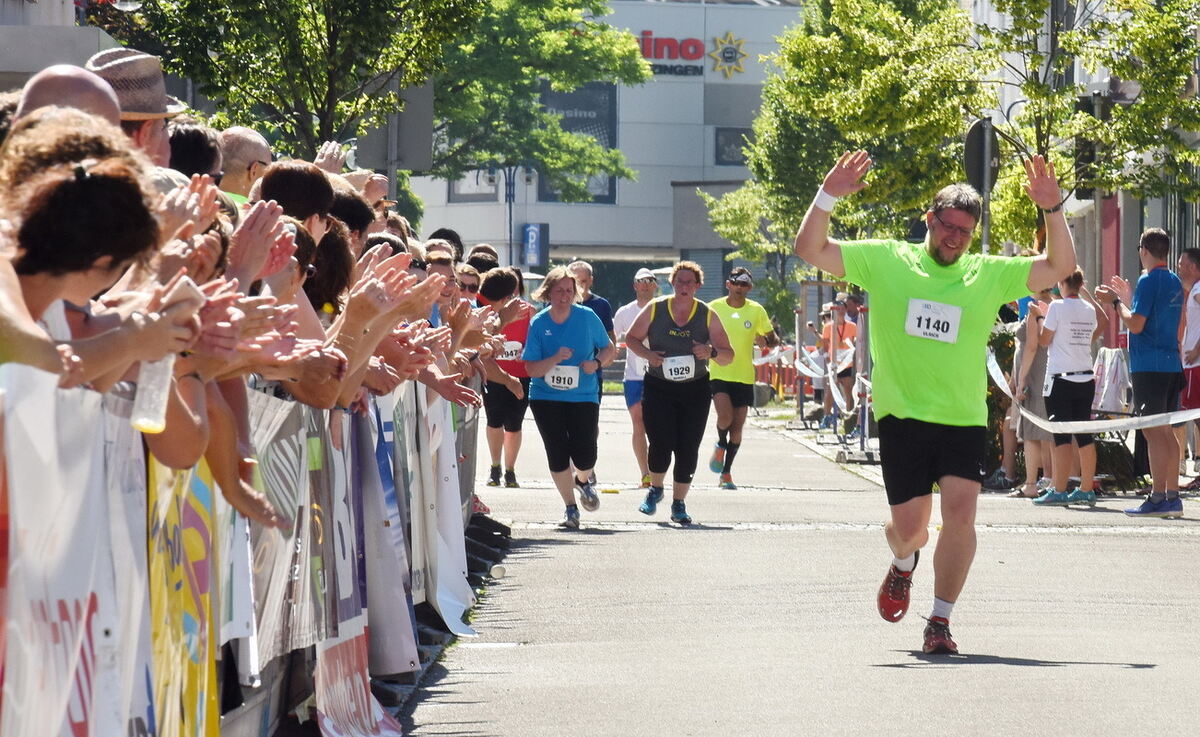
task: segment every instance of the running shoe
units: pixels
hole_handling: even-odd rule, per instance
[[[655,515],[657,504],[663,500],[664,492],[662,487],[649,486],[645,499],[639,508],[640,512],[646,515]]]
[[[1155,502],[1149,496],[1143,503],[1137,507],[1124,510],[1126,515],[1136,517],[1153,517],[1164,518],[1173,516],[1176,517],[1182,516],[1182,501],[1177,498],[1169,501],[1165,499]],[[1168,503],[1175,502],[1176,509],[1168,510]]]
[[[492,487],[496,487],[500,486],[501,480],[501,468],[498,464],[490,466],[490,474],[486,485]]]
[[[1018,480],[1008,478],[1006,474],[1002,468],[998,468],[988,477],[982,481],[982,487],[987,490],[999,491],[1011,489],[1018,484]]]
[[[571,505],[566,507],[564,520],[560,524],[561,527],[569,529],[579,529],[580,525],[580,513],[577,505]]]
[[[731,475],[727,474],[723,474],[718,487],[722,489],[735,490],[738,488],[732,480]]]
[[[711,472],[718,474],[722,473],[724,466],[724,462],[726,449],[718,443],[714,445],[714,449],[709,462],[709,467]]]
[[[651,478],[649,474],[645,474],[641,479],[640,488],[649,488],[651,484]]]
[[[692,518],[687,513],[684,500],[673,500],[671,507],[671,513],[670,517],[671,521],[683,525],[688,525],[692,523]]]
[[[504,486],[507,488],[521,488],[517,480],[513,469],[506,469],[504,473]]]
[[[1077,504],[1092,507],[1096,506],[1096,495],[1094,491],[1084,491],[1081,489],[1074,489],[1067,497],[1067,504]]]
[[[877,607],[880,614],[887,621],[896,622],[904,617],[909,607],[912,571],[903,572],[892,565],[879,589],[877,596]],[[915,554],[914,571],[919,558],[919,550]]]
[[[591,481],[581,481],[576,478],[575,485],[579,495],[579,504],[585,511],[594,512],[600,507],[600,499]]]
[[[1069,495],[1065,492],[1060,492],[1049,486],[1038,498],[1034,499],[1032,503],[1039,506],[1065,506],[1069,504]]]
[[[927,620],[927,625],[924,631],[923,653],[932,654],[958,654],[958,648],[951,635],[948,625],[948,620],[941,617],[932,617]]]
[[[1162,508],[1162,517],[1167,518],[1183,518],[1183,510],[1182,499],[1178,496],[1165,499]]]

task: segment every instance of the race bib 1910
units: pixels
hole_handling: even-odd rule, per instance
[[[579,366],[572,366],[559,364],[550,369],[545,376],[544,379],[551,388],[565,391],[574,389],[579,386],[579,377],[580,371]]]
[[[523,348],[523,344],[518,341],[505,341],[501,354],[497,356],[497,360],[512,361],[520,360]]]
[[[673,381],[684,381],[692,379],[695,375],[696,369],[695,357],[692,355],[683,355],[664,358],[662,368],[664,377]]]
[[[910,299],[905,324],[905,331],[911,336],[930,339],[951,344],[956,343],[962,314],[962,307],[917,299]]]

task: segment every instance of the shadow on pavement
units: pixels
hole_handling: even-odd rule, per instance
[[[909,654],[916,662],[875,664],[875,667],[900,668],[919,668],[931,666],[960,665],[1003,665],[1027,667],[1103,666],[1137,669],[1151,669],[1157,667],[1156,664],[1144,663],[1131,663],[1092,661],[1057,661],[982,654],[930,654],[919,651],[910,651],[898,650],[893,652]]]
[[[448,695],[455,695],[454,691],[445,687],[450,684],[443,683],[449,676],[462,677],[461,673],[453,674],[439,662],[430,665],[413,697],[408,700],[398,718],[404,735],[435,735],[465,737],[485,737],[489,734],[486,722],[451,722],[416,725],[413,719],[413,714],[418,706],[427,701],[433,700],[440,704],[455,703],[459,704],[480,702],[458,700],[448,701],[442,698]]]

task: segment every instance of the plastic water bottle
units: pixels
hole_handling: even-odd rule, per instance
[[[131,416],[131,424],[138,431],[150,434],[158,434],[165,430],[166,422],[165,415],[171,389],[175,359],[175,354],[170,354],[156,361],[143,361],[138,372],[136,393]],[[183,300],[194,300],[202,304],[205,298],[203,294],[191,279],[185,276],[175,286],[164,300],[164,308]]]
[[[173,374],[175,354],[169,354],[163,358],[150,362],[143,361],[138,372],[136,394],[131,416],[131,422],[134,428],[142,433],[157,434],[165,430],[165,415]]]

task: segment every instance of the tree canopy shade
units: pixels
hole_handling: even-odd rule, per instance
[[[471,29],[483,10],[487,0],[273,0],[147,0],[139,13],[144,23],[121,22],[131,28],[126,40],[157,40],[160,50],[166,69],[191,79],[201,92],[215,101],[219,110],[218,122],[274,127],[279,148],[310,157],[324,140],[344,140],[380,122],[385,114],[395,111],[401,102],[392,88],[420,84],[441,67],[445,45]]]
[[[601,21],[610,11],[603,0],[488,0],[473,33],[462,35],[445,49],[444,67],[435,84],[435,153],[432,174],[452,181],[473,170],[523,165],[535,168],[564,201],[590,200],[586,179],[599,175],[634,178],[618,149],[606,148],[586,133],[564,131],[560,118],[540,103],[544,88],[563,93],[597,82],[625,85],[640,84],[651,76],[634,36]]]
[[[1046,0],[994,0],[1005,20],[996,27],[971,22],[955,2],[944,0],[820,0],[806,7],[800,23],[785,32],[773,60],[779,71],[766,81],[754,142],[745,149],[754,181],[709,205],[715,229],[742,249],[735,255],[758,260],[769,254],[786,259],[794,233],[826,171],[843,149],[865,148],[876,162],[865,191],[838,204],[833,229],[841,235],[903,235],[942,184],[962,180],[962,139],[971,120],[990,115],[1001,140],[1002,167],[993,198],[993,242],[1009,239],[1023,246],[1031,242],[1041,216],[1024,195],[1021,159],[1036,153],[1056,162],[1066,195],[1080,187],[1155,196],[1171,191],[1190,199],[1200,196],[1194,133],[1200,132],[1200,101],[1196,100],[1194,70],[1200,49],[1195,28],[1200,24],[1200,0],[1082,0],[1074,5]],[[1092,106],[1092,89],[1078,83],[1082,69],[1104,80]],[[1075,157],[1079,142],[1096,144],[1094,164]],[[1006,87],[1018,99],[999,110],[1000,90]]]

